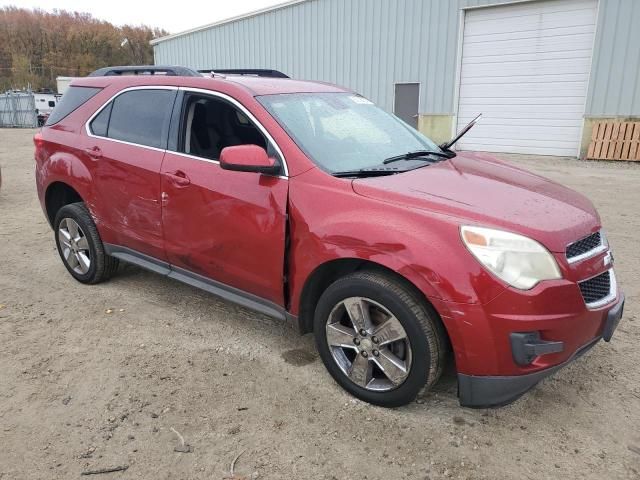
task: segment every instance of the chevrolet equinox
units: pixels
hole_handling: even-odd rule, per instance
[[[293,80],[276,71],[230,71],[205,74],[181,67],[112,67],[75,80],[34,140],[38,195],[65,268],[79,282],[93,285],[110,278],[121,260],[205,290],[264,314],[295,322],[303,334],[313,332],[320,357],[334,380],[358,399],[388,407],[404,405],[437,382],[447,361],[455,363],[460,404],[469,407],[499,406],[511,402],[603,339],[609,341],[622,315],[624,297],[617,286],[609,246],[597,212],[587,198],[556,183],[483,153],[454,152],[451,143],[440,146],[357,93],[330,84]]]

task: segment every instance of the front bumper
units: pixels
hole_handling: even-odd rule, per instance
[[[532,388],[543,379],[551,375],[578,358],[589,350],[602,339],[609,342],[623,315],[625,298],[621,293],[619,301],[608,311],[602,334],[580,348],[568,359],[564,362],[545,369],[522,375],[506,376],[481,376],[462,374],[458,374],[458,385],[459,399],[461,406],[472,408],[486,408],[503,406],[516,400]]]

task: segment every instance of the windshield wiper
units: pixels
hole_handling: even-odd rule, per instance
[[[335,177],[356,177],[361,178],[368,177],[387,176],[403,172],[407,170],[394,169],[388,168],[371,168],[369,169],[362,169],[346,171],[331,173]]]
[[[450,158],[450,155],[446,154],[446,153],[428,150],[421,150],[419,151],[410,152],[397,156],[391,157],[383,161],[383,164],[388,164],[393,163],[398,161],[416,159],[422,159],[423,157],[434,156],[445,158]],[[432,161],[432,159],[423,158],[426,161]]]

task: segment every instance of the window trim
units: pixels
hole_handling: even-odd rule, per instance
[[[117,92],[100,106],[89,118],[85,123],[85,132],[88,137],[129,145],[161,152],[169,152],[173,154],[200,161],[211,163],[219,164],[219,160],[212,160],[172,150],[159,148],[96,135],[90,130],[90,125],[94,118],[101,113],[106,106],[120,95],[130,91],[139,90],[170,90],[195,93],[217,97],[227,101],[244,113],[255,125],[273,146],[282,160],[284,173],[276,178],[289,179],[289,171],[287,161],[280,147],[269,132],[255,116],[243,105],[237,100],[230,96],[213,90],[191,87],[163,86],[147,85],[145,86],[136,86],[126,88]],[[175,127],[170,124],[170,130]]]

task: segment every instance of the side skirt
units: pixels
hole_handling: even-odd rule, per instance
[[[125,247],[109,244],[104,244],[105,253],[126,262],[195,287],[213,294],[231,302],[271,317],[287,321],[297,325],[297,318],[289,313],[282,307],[270,301],[239,289],[219,282],[187,270],[173,266],[168,263]]]

